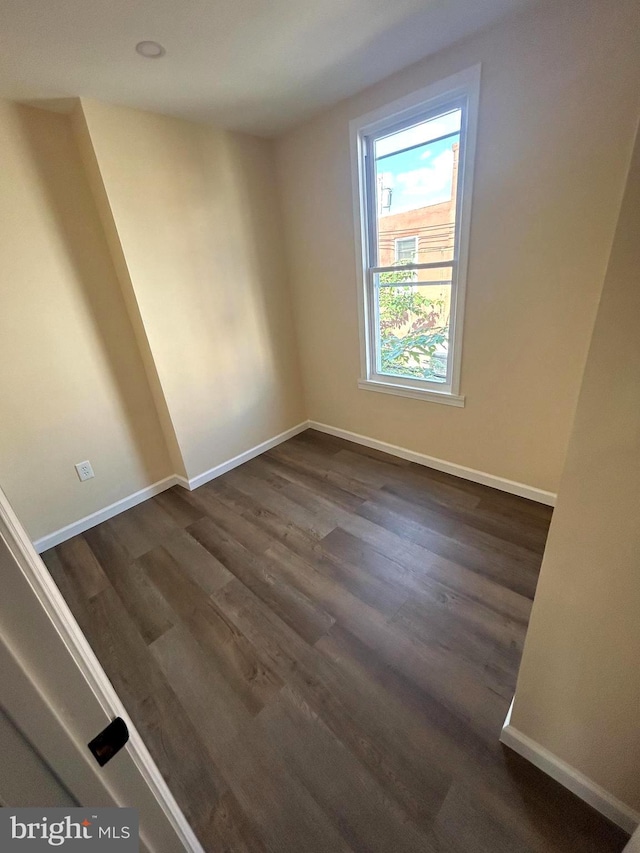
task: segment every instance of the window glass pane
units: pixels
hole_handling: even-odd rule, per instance
[[[417,237],[410,237],[408,238],[399,238],[395,240],[395,261],[403,261],[413,263],[416,261],[417,245]]]
[[[445,383],[447,379],[452,268],[421,270],[401,270],[374,275],[376,309],[378,372],[387,375]]]
[[[376,192],[377,266],[403,265],[407,263],[431,263],[454,260],[454,247],[461,109],[455,109],[437,117],[375,140],[374,145]],[[398,245],[409,239],[416,241],[412,259],[408,257],[408,251],[398,252]]]

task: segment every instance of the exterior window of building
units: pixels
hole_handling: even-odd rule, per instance
[[[413,236],[411,237],[401,237],[395,238],[395,262],[398,263],[415,262],[418,251],[418,236]]]
[[[352,123],[356,210],[360,240],[358,256],[362,275],[359,283],[362,360],[361,388],[432,399],[459,406],[465,403],[459,392],[461,366],[462,334],[471,199],[473,155],[479,84],[479,67],[462,73]]]

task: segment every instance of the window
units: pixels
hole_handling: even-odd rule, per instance
[[[359,294],[362,358],[361,388],[435,400],[453,405],[465,404],[459,393],[462,341],[462,328],[470,219],[473,154],[479,85],[479,67],[461,73],[355,121],[351,125],[354,160],[354,192],[359,235],[358,258],[361,270]]]
[[[416,236],[411,237],[395,238],[395,248],[394,257],[396,264],[402,262],[415,262],[418,251],[418,237]]]

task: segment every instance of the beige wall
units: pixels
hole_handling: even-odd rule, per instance
[[[150,390],[158,413],[159,420],[174,474],[183,477],[187,477],[181,450],[178,443],[173,423],[159,377],[155,362],[142,320],[119,235],[117,230],[91,140],[80,100],[76,99],[75,105],[71,112],[71,124],[79,150],[88,183],[94,198],[121,291],[141,356]]]
[[[82,100],[82,110],[128,273],[127,286],[131,288],[188,476],[193,477],[305,419],[282,247],[281,225],[271,142],[239,134],[229,133],[159,115]]]
[[[447,51],[419,63],[348,100],[284,136],[278,145],[288,253],[309,418],[547,490],[557,489],[626,172],[638,110],[640,59],[635,38],[640,22],[640,6],[634,1],[571,0],[543,6],[511,19]],[[467,398],[464,410],[357,389],[359,351],[348,120],[481,61],[482,77],[461,391]]]
[[[284,262],[272,143],[142,112],[84,101],[71,117],[5,103],[0,108],[0,208],[4,219],[1,238],[0,387],[4,412],[0,428],[0,481],[34,540],[174,473],[193,477],[305,419]],[[72,465],[89,457],[97,477],[81,484]]]
[[[171,469],[130,324],[66,116],[0,102],[0,288],[0,482],[34,540],[167,476]],[[96,478],[80,484],[73,465],[88,458],[93,464]]]
[[[640,506],[640,138],[635,150],[588,357],[567,458],[536,595],[517,686],[511,724],[636,810],[640,810],[640,531],[637,514]]]

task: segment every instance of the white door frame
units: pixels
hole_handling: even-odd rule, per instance
[[[202,848],[65,601],[0,488],[0,683],[2,690],[0,701],[10,716],[81,805],[131,805],[139,809],[141,846],[152,853],[204,853]],[[130,739],[124,751],[101,769],[85,745],[116,716],[122,717],[129,729]]]

